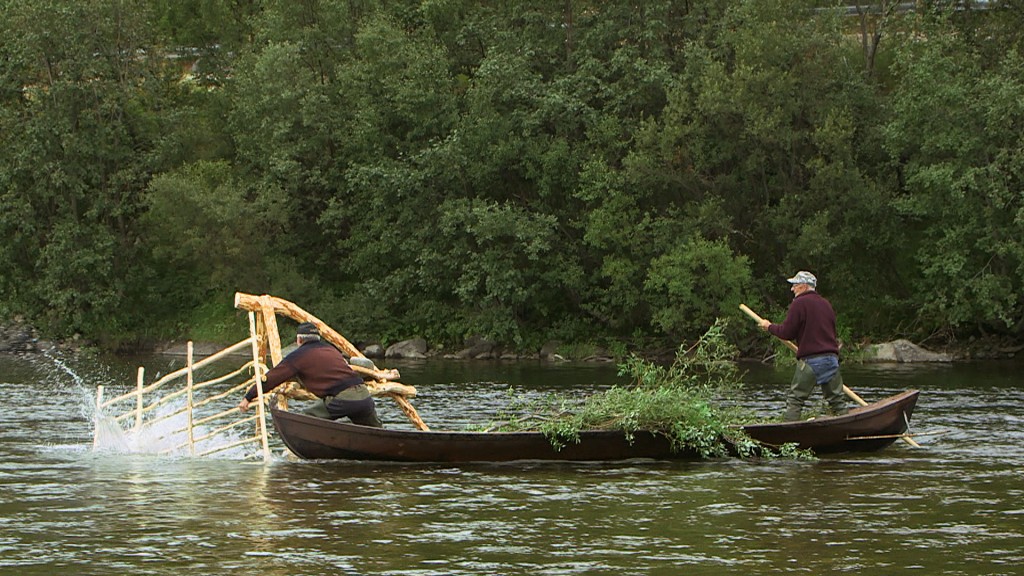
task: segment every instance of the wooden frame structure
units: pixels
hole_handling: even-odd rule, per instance
[[[231,401],[257,381],[261,381],[266,370],[259,353],[255,314],[249,313],[250,337],[196,362],[194,358],[194,346],[191,341],[187,343],[186,366],[145,385],[145,369],[139,366],[135,390],[110,399],[104,399],[104,386],[97,386],[96,406],[96,428],[94,432],[94,449],[99,447],[100,415],[120,410],[119,414],[111,416],[112,420],[123,429],[126,422],[132,422],[130,430],[136,434],[153,433],[152,440],[171,438],[184,433],[186,439],[160,451],[159,454],[171,454],[187,449],[190,456],[207,456],[232,448],[249,444],[258,444],[264,460],[270,459],[266,414],[261,408],[251,415],[241,413]],[[195,372],[246,350],[250,351],[250,359],[237,368],[208,380],[196,382]],[[224,433],[251,423],[255,423],[255,430],[244,437],[197,451],[197,447],[214,442]],[[185,416],[186,424],[171,430],[160,430],[159,425],[181,416]],[[170,402],[184,397],[184,407],[175,410]],[[165,408],[169,413],[156,414],[158,408]],[[178,389],[167,392],[172,386]]]
[[[258,385],[255,415],[240,412],[232,401],[229,408],[224,408],[225,400],[238,398],[252,385],[265,379],[267,365],[264,361],[268,355],[272,366],[281,362],[283,356],[276,316],[280,314],[298,322],[311,322],[317,325],[323,338],[337,347],[348,357],[364,358],[360,351],[329,326],[292,303],[269,295],[257,296],[236,292],[234,307],[248,311],[250,337],[199,361],[194,361],[194,347],[191,341],[187,343],[186,366],[145,385],[143,367],[138,368],[135,390],[105,401],[103,386],[97,387],[94,449],[99,447],[100,419],[103,414],[121,409],[119,414],[111,417],[119,427],[130,421],[132,432],[157,431],[157,425],[175,417],[185,416],[186,424],[154,438],[160,439],[184,433],[187,439],[159,452],[163,454],[178,452],[187,448],[189,456],[207,456],[232,448],[249,444],[258,444],[258,451],[265,461],[270,459],[266,403],[269,396],[274,396],[279,408],[286,409],[288,398],[310,399],[315,397],[295,382],[287,382],[266,395]],[[389,379],[398,377],[397,370],[384,371],[352,364],[352,368],[363,376],[372,395],[391,397],[418,430],[429,430],[408,399],[417,393],[414,388]],[[236,369],[202,382],[195,382],[195,372],[247,349],[251,358]],[[248,424],[254,426],[254,431],[242,438],[199,450],[196,446],[213,443],[224,433]],[[155,415],[154,411],[184,396],[184,407],[167,414]],[[171,385],[180,386],[177,390],[166,392]],[[227,389],[217,388],[227,383]]]
[[[269,343],[269,352],[273,366],[277,364],[283,359],[276,316],[281,315],[300,323],[309,322],[317,326],[323,339],[337,347],[349,358],[366,358],[361,352],[339,333],[322,321],[289,301],[268,295],[257,296],[238,292],[235,296],[235,307],[252,312],[259,312],[262,320],[262,333],[267,337],[259,338],[261,342]],[[362,375],[372,396],[386,396],[393,399],[401,410],[419,430],[429,430],[407,398],[416,396],[416,388],[389,380],[398,374],[394,371],[384,371],[352,364],[353,370]],[[279,407],[286,407],[286,399],[291,397],[309,399],[314,397],[292,381],[283,385],[273,391],[279,396]],[[258,323],[255,331],[260,332],[261,328]]]

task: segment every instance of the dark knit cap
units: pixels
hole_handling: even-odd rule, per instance
[[[315,324],[310,322],[305,322],[298,325],[297,332],[295,332],[299,335],[315,335],[319,336],[320,334],[319,330]]]

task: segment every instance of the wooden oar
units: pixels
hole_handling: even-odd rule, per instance
[[[843,387],[843,392],[861,406],[866,406],[867,402],[844,384]],[[760,324],[763,320],[761,317],[744,304],[740,303],[739,308],[750,317]],[[796,344],[789,340],[782,340],[794,353],[799,349]],[[908,444],[915,447],[920,448],[921,446],[912,439],[905,436],[901,438]]]

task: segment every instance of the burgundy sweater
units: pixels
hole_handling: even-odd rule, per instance
[[[334,395],[344,389],[363,382],[362,377],[353,370],[339,350],[331,344],[321,341],[305,343],[285,357],[279,364],[268,371],[262,387],[265,394],[286,381],[300,378],[302,386],[318,397]],[[247,391],[245,398],[252,402],[258,395],[254,385]]]
[[[767,328],[770,333],[785,340],[792,340],[798,344],[797,359],[825,353],[839,354],[839,347],[836,332],[836,316],[830,303],[815,291],[809,290],[795,297],[789,308],[786,318],[782,324],[772,324]]]

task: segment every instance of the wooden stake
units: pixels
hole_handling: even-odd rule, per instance
[[[269,462],[271,455],[269,448],[268,435],[265,412],[263,408],[262,386],[263,378],[263,367],[261,351],[265,344],[259,336],[255,319],[255,313],[251,311],[248,314],[250,333],[252,344],[254,381],[257,391],[258,403],[257,412],[258,418],[257,431],[260,438],[264,462]]]
[[[388,395],[397,403],[399,407],[416,427],[420,430],[426,431],[429,430],[428,426],[422,420],[415,409],[405,397],[394,393]]]
[[[143,416],[143,398],[144,376],[144,367],[139,366],[137,374],[137,387],[136,392],[137,396],[136,401],[136,415],[134,429],[136,432],[141,428]]]
[[[194,346],[192,341],[187,342],[187,364],[188,368],[187,377],[187,398],[186,402],[187,416],[187,433],[190,456],[195,456],[195,450],[193,426],[194,417],[193,416],[194,376],[193,364],[194,356]]]
[[[104,387],[100,384],[97,388],[97,394],[94,421],[94,437],[93,446],[94,450],[98,448],[99,440],[99,423],[102,416],[103,397]]]

